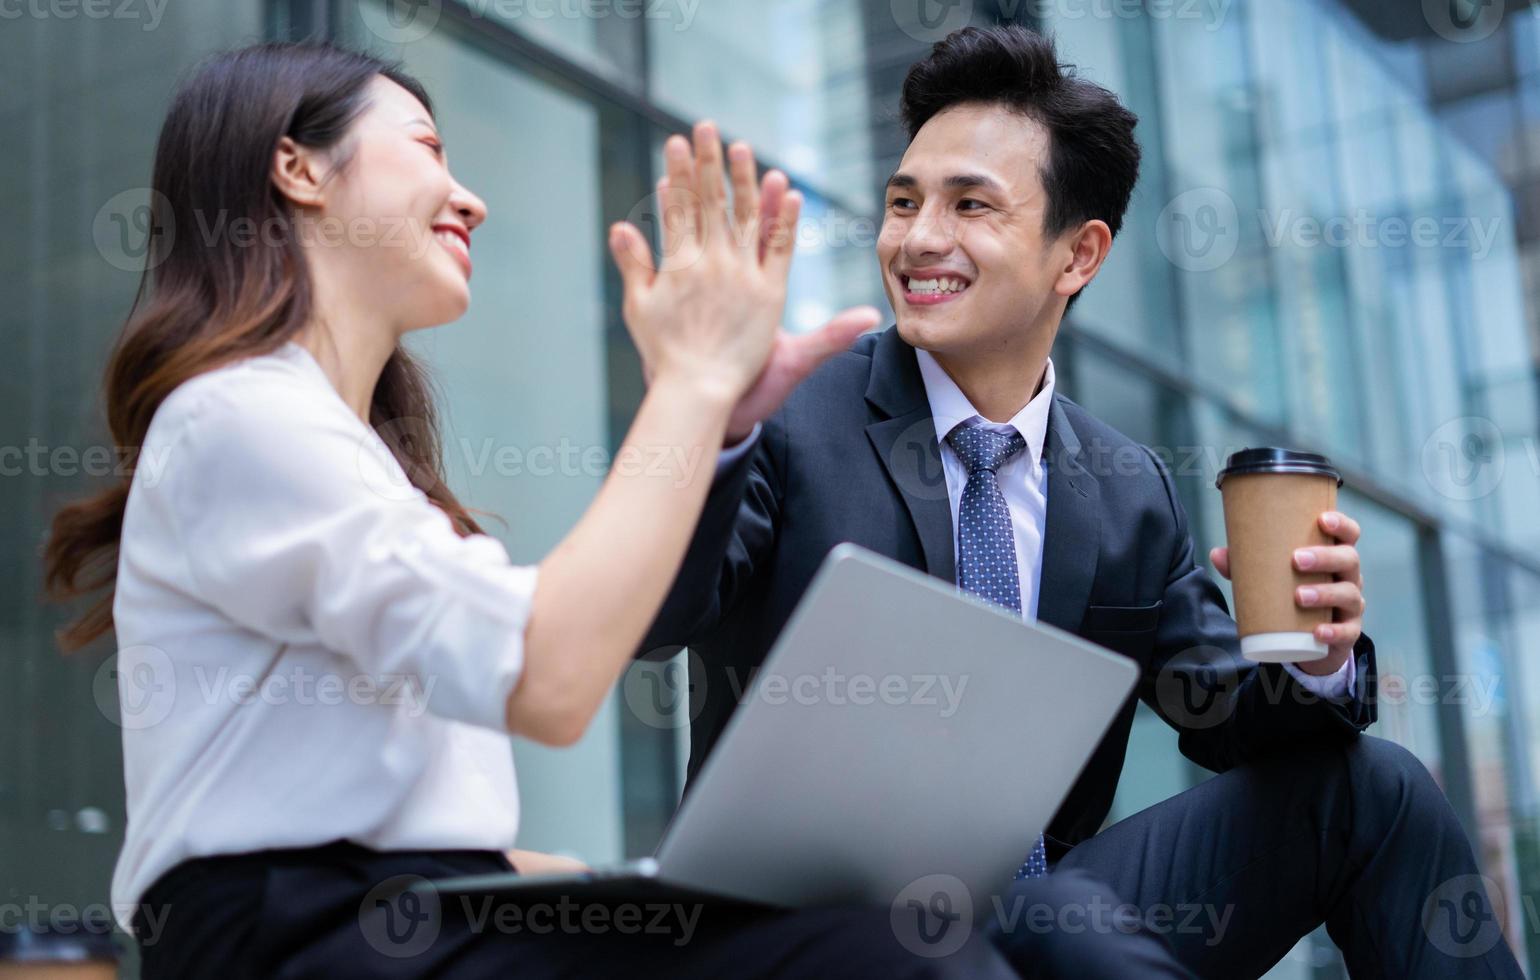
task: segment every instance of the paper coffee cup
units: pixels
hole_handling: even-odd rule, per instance
[[[1326,657],[1329,648],[1314,638],[1314,628],[1332,620],[1331,608],[1303,608],[1294,601],[1297,587],[1332,582],[1332,574],[1296,571],[1292,554],[1299,548],[1336,543],[1319,525],[1319,514],[1335,508],[1341,476],[1325,456],[1276,448],[1254,448],[1233,454],[1215,482],[1222,494],[1236,617],[1242,655],[1255,662],[1302,662]]]

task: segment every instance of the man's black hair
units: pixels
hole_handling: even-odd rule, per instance
[[[1120,229],[1138,176],[1141,151],[1133,133],[1138,120],[1109,90],[1076,76],[1074,66],[1060,64],[1053,40],[1019,25],[968,27],[954,32],[935,44],[928,56],[911,67],[902,86],[901,115],[911,141],[927,121],[945,109],[964,104],[1000,105],[1035,121],[1049,133],[1049,156],[1039,175],[1048,199],[1044,232],[1052,237],[1093,218],[1105,221],[1115,236]]]

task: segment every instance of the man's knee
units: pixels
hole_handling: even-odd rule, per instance
[[[1360,735],[1343,743],[1342,750],[1349,771],[1354,777],[1366,780],[1377,790],[1402,795],[1417,795],[1433,793],[1442,798],[1442,790],[1420,759],[1405,747],[1392,741],[1368,735]]]
[[[1361,735],[1344,743],[1341,748],[1348,778],[1359,796],[1374,800],[1387,815],[1446,824],[1457,824],[1457,819],[1442,789],[1423,763],[1409,750],[1395,742],[1367,735]]]

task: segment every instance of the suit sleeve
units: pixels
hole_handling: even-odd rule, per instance
[[[1172,515],[1171,556],[1153,654],[1140,684],[1140,698],[1178,732],[1182,755],[1212,771],[1222,772],[1259,755],[1290,750],[1309,740],[1354,738],[1376,720],[1375,695],[1376,675],[1374,645],[1364,634],[1354,648],[1355,676],[1350,696],[1340,702],[1322,699],[1304,688],[1280,664],[1256,664],[1241,656],[1236,625],[1218,585],[1196,561],[1188,520],[1168,471],[1155,454],[1150,453],[1164,485]]]
[[[718,470],[681,569],[636,656],[670,655],[677,647],[690,644],[716,627],[766,562],[777,531],[782,499],[782,471],[787,437],[784,421],[778,417],[766,421],[751,451]]]

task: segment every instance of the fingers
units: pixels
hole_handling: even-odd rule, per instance
[[[1361,530],[1360,525],[1348,516],[1337,511],[1328,511],[1320,515],[1319,521],[1321,528],[1331,535],[1343,544],[1356,544],[1360,538]]]
[[[1226,579],[1230,578],[1228,547],[1217,547],[1210,550],[1210,560],[1220,575]]]
[[[650,247],[639,229],[627,222],[618,222],[611,227],[608,241],[612,255],[622,279],[625,302],[631,302],[642,290],[651,285],[655,274],[655,270]]]
[[[1335,623],[1318,625],[1314,631],[1314,636],[1317,641],[1335,648],[1345,647],[1350,651],[1355,647],[1362,633],[1361,626],[1355,623]]]
[[[1348,581],[1359,581],[1360,561],[1357,549],[1351,545],[1333,545],[1303,548],[1296,550],[1293,557],[1295,568],[1301,571],[1331,574]]]
[[[794,348],[797,372],[804,376],[830,357],[849,348],[857,337],[876,326],[880,321],[881,315],[875,307],[861,306],[842,311],[817,330],[809,333],[790,337],[787,342]]]
[[[1330,607],[1333,611],[1334,624],[1316,626],[1314,634],[1318,641],[1337,647],[1354,646],[1361,634],[1362,617],[1366,604],[1363,596],[1359,554],[1352,544],[1300,549],[1294,553],[1294,565],[1301,570],[1334,574],[1335,581],[1304,586],[1296,590],[1296,602],[1307,608]],[[1339,532],[1357,534],[1356,525],[1345,519],[1338,522]]]
[[[829,353],[837,353],[846,349],[861,335],[877,326],[882,318],[880,311],[875,307],[864,305],[844,310],[839,313],[811,336],[818,338],[827,345]]]
[[[778,218],[773,222],[774,230],[766,244],[763,266],[775,282],[783,284],[787,278],[795,249],[796,231],[803,199],[799,192],[791,190],[786,192]]]
[[[718,131],[711,121],[703,121],[696,124],[693,133],[695,156],[696,189],[699,196],[702,229],[714,242],[725,242],[729,230],[726,212],[726,191],[724,181],[723,151]]]
[[[777,233],[777,229],[788,188],[788,180],[781,171],[772,170],[765,175],[761,184],[759,216],[759,260],[763,262],[772,239]]]
[[[1334,581],[1334,582],[1303,586],[1296,589],[1295,602],[1303,608],[1331,608],[1333,623],[1316,625],[1313,634],[1316,640],[1336,648],[1353,648],[1362,634],[1362,619],[1367,605],[1359,582],[1353,581]]]
[[[740,141],[735,143],[728,149],[729,167],[733,191],[733,204],[735,244],[741,247],[757,246],[759,241],[760,196],[754,157],[748,144]]]
[[[661,191],[660,204],[663,210],[663,249],[666,259],[685,253],[693,256],[700,233],[700,200],[695,190],[695,167],[689,142],[683,136],[673,135],[666,140],[664,149],[666,176],[659,186]]]
[[[1344,621],[1318,625],[1312,633],[1318,642],[1325,643],[1334,648],[1345,648],[1350,652],[1356,645],[1362,634],[1362,625],[1360,620]]]
[[[1295,602],[1303,608],[1331,608],[1338,613],[1338,619],[1343,621],[1357,619],[1362,616],[1365,606],[1361,590],[1354,582],[1333,582],[1321,584],[1302,586],[1296,589]]]
[[[842,311],[816,331],[798,335],[783,335],[784,355],[777,366],[783,383],[794,386],[829,358],[847,349],[863,333],[877,325],[881,318],[879,311],[869,305]]]

